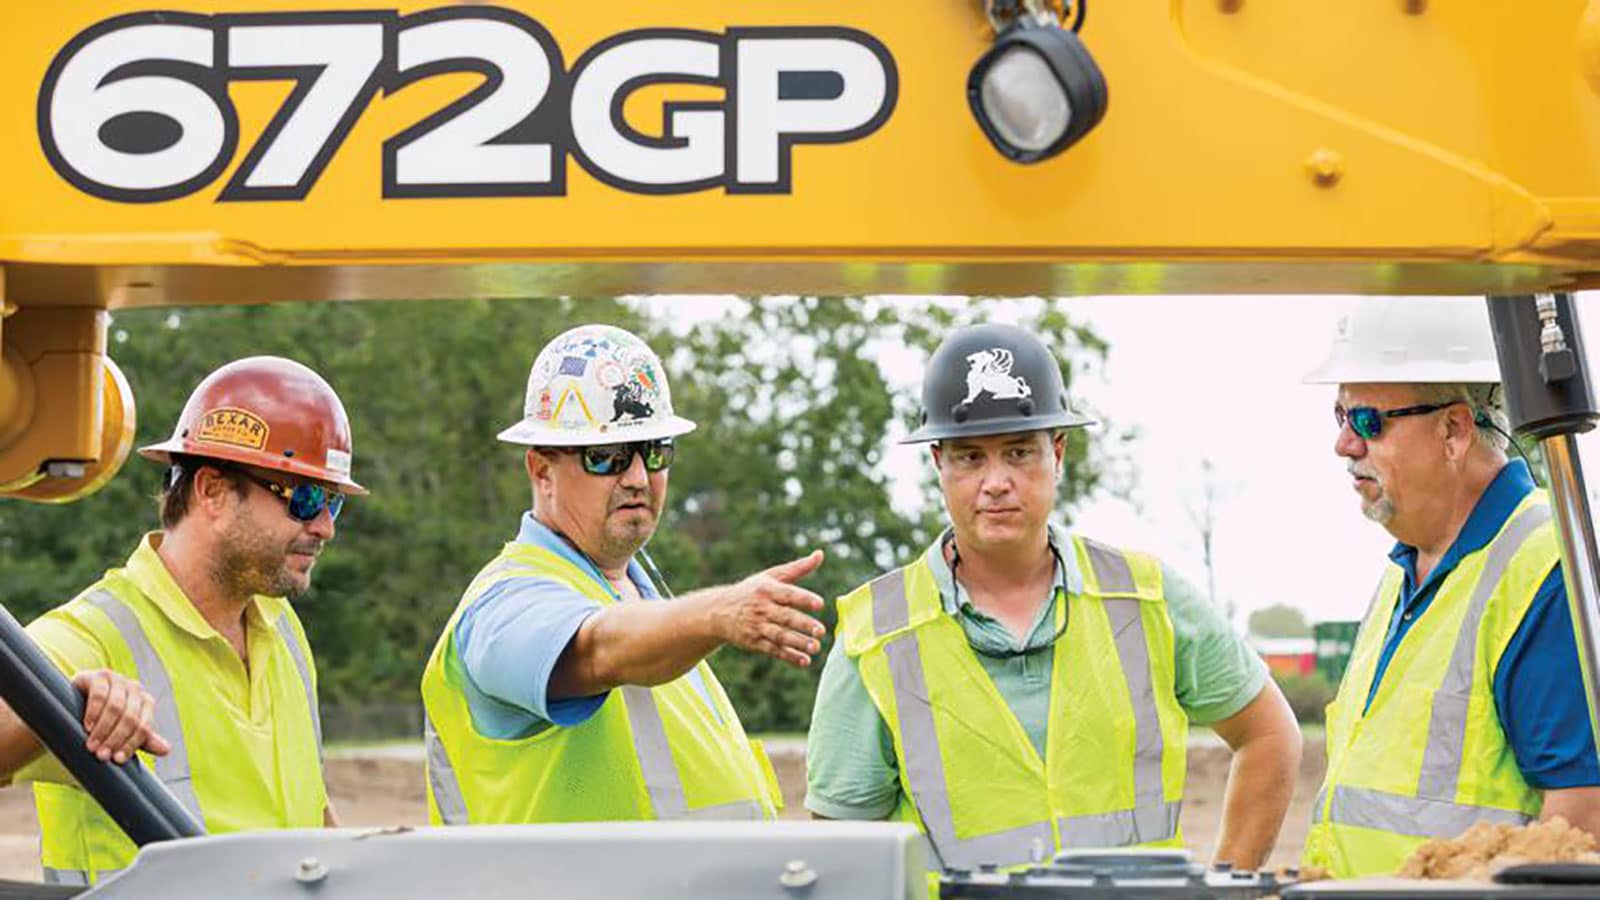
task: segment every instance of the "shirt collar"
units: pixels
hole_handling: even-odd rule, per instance
[[[1048,527],[1048,540],[1056,558],[1056,566],[1051,593],[1053,597],[1058,587],[1070,595],[1083,593],[1083,580],[1070,539],[1065,531],[1052,523]],[[925,560],[940,593],[942,605],[947,613],[955,614],[964,606],[971,607],[971,600],[962,592],[959,600],[952,572],[943,552],[944,544],[953,531],[948,527],[932,544],[925,553]]]
[[[1429,583],[1439,580],[1452,571],[1462,558],[1485,547],[1500,531],[1520,503],[1536,486],[1526,463],[1519,459],[1507,462],[1481,495],[1453,543],[1429,575]],[[1389,559],[1404,569],[1410,581],[1415,582],[1416,547],[1397,542],[1389,553]]]
[[[523,513],[520,523],[517,542],[550,552],[589,574],[600,584],[608,590],[613,590],[609,582],[589,558],[585,555],[568,539],[538,519],[529,511]],[[645,599],[655,599],[660,596],[635,556],[628,561],[627,573]]]
[[[126,564],[122,574],[167,618],[185,631],[201,639],[221,637],[181,589],[157,551],[163,537],[162,532],[151,532],[146,534]],[[245,615],[249,625],[258,628],[267,625],[258,597],[252,597],[245,607]]]

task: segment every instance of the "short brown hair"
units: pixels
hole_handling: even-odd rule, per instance
[[[174,455],[164,480],[158,503],[161,527],[166,530],[175,527],[187,514],[195,476],[200,468],[208,466],[219,472],[231,484],[237,496],[244,497],[248,491],[243,476],[225,466],[205,458]]]

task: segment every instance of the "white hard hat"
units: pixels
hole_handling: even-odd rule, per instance
[[[1322,384],[1359,383],[1495,383],[1501,380],[1486,304],[1482,298],[1365,298],[1340,320],[1328,358],[1304,378],[1305,383]]]
[[[642,340],[625,330],[607,325],[584,325],[562,333],[547,344],[534,362],[528,378],[523,419],[497,435],[504,442],[534,446],[580,446],[623,443],[673,437],[693,431],[695,423],[674,415],[665,371],[659,358]]]

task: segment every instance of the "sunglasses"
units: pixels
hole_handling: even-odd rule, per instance
[[[254,482],[285,502],[288,515],[297,522],[308,523],[317,519],[326,508],[331,519],[337,521],[347,496],[342,493],[326,488],[321,484],[302,482],[290,487],[258,476],[246,470],[230,467],[230,471],[240,474]]]
[[[614,476],[625,472],[631,465],[636,454],[642,458],[647,472],[660,472],[672,464],[675,454],[674,442],[671,438],[651,441],[573,448],[564,448],[563,452],[576,453],[579,457],[584,471],[595,476]]]
[[[1368,406],[1358,406],[1347,409],[1341,405],[1335,405],[1334,414],[1336,421],[1342,429],[1347,423],[1355,434],[1365,440],[1373,440],[1381,434],[1384,420],[1432,413],[1454,405],[1463,401],[1453,401],[1445,403],[1427,404],[1384,410]]]

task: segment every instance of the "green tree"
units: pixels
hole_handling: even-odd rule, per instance
[[[682,439],[661,527],[650,549],[672,586],[680,591],[731,581],[821,546],[829,560],[807,584],[829,599],[908,559],[930,540],[943,519],[931,477],[926,478],[923,509],[904,516],[890,506],[891,476],[882,470],[883,448],[917,415],[918,391],[891,384],[880,361],[889,350],[912,347],[923,359],[949,328],[994,314],[991,304],[797,299],[742,300],[736,313],[684,328],[674,306],[611,300],[301,304],[118,312],[111,325],[110,352],[128,375],[137,397],[139,445],[166,438],[189,392],[212,368],[253,353],[288,356],[317,369],[338,390],[350,414],[355,440],[354,476],[373,492],[348,504],[307,594],[296,603],[315,648],[325,704],[418,703],[417,684],[427,655],[470,577],[511,537],[530,497],[520,449],[494,440],[496,432],[520,417],[528,366],[547,340],[576,323],[602,321],[637,331],[662,353],[672,377],[675,406],[701,427]],[[134,458],[105,490],[66,507],[0,504],[0,570],[7,574],[4,604],[24,622],[69,599],[130,553],[142,533],[154,529],[161,467]],[[736,651],[723,651],[715,662],[750,729],[803,729],[809,721],[815,675]],[[1025,319],[1059,353],[1069,385],[1103,358],[1105,345],[1052,302],[1025,304]],[[1072,434],[1060,509],[1064,512],[1099,485],[1106,457],[1101,430],[1077,429]]]
[[[1249,633],[1263,637],[1285,638],[1292,637],[1310,637],[1312,632],[1303,613],[1298,608],[1285,604],[1277,604],[1254,611],[1248,619]]]

